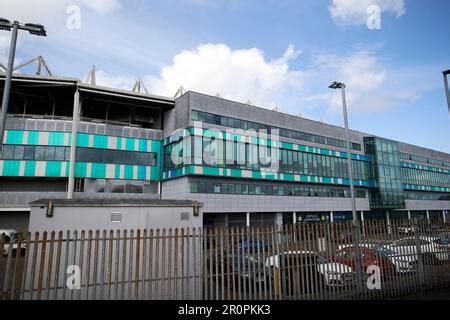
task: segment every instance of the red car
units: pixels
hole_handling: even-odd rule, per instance
[[[369,266],[374,265],[380,267],[382,277],[390,276],[394,275],[395,271],[395,266],[389,258],[374,249],[363,247],[359,249],[362,255],[362,265],[365,272]],[[335,256],[331,258],[333,261],[344,264],[351,267],[355,272],[356,268],[357,247],[353,246],[349,246],[336,251]]]

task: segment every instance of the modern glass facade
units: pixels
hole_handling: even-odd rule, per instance
[[[227,183],[223,183],[206,181],[191,181],[190,186],[190,193],[222,194],[260,195],[281,196],[315,197],[323,197],[346,198],[350,198],[350,192],[348,188],[338,188],[316,187],[292,185],[274,184],[241,183],[235,183],[231,182]],[[356,190],[356,197],[361,198],[366,198],[366,190]]]
[[[390,140],[372,137],[364,138],[366,152],[372,157],[372,174],[376,182],[376,187],[370,191],[370,206],[374,209],[400,209],[405,208],[405,202],[402,185],[400,170],[399,148],[398,143]]]
[[[75,178],[111,179],[120,180],[146,180],[159,181],[161,177],[161,166],[160,162],[161,146],[161,141],[147,139],[90,134],[80,132],[77,136],[77,149],[75,161]],[[0,176],[9,177],[30,177],[67,178],[69,174],[71,132],[55,131],[17,130],[5,130],[5,137],[6,142],[0,155]]]
[[[76,162],[83,162],[104,163],[113,164],[126,164],[146,166],[155,166],[157,163],[157,153],[139,152],[89,148],[78,147],[76,154]],[[4,145],[2,154],[0,154],[0,159],[7,160],[25,160],[48,161],[70,161],[70,147],[56,146],[39,146],[17,145]]]
[[[401,179],[404,184],[411,184],[429,186],[433,186],[450,188],[450,172],[446,173],[434,172],[430,170],[422,170],[407,168],[400,168],[401,175]]]
[[[219,125],[234,128],[246,130],[253,129],[257,131],[266,129],[268,134],[274,129],[279,130],[279,135],[283,137],[295,139],[342,148],[346,148],[346,141],[329,137],[283,128],[276,127],[265,124],[233,118],[205,112],[193,110],[192,113],[191,120],[197,121],[201,121],[206,123]],[[350,149],[360,151],[361,149],[361,144],[352,141]]]
[[[213,143],[209,137],[190,136],[165,146],[164,151],[164,170],[171,170],[180,168],[188,164],[236,169],[254,170],[257,171],[264,167],[270,167],[271,164],[264,164],[264,160],[260,159],[261,154],[268,155],[272,160],[277,158],[277,172],[290,174],[316,176],[348,179],[347,164],[347,155],[343,156],[331,156],[318,153],[312,153],[300,151],[284,149],[272,149],[265,146],[235,141],[227,141],[216,145],[216,147],[209,147]],[[370,170],[370,162],[352,159],[353,171],[353,179],[371,181]],[[172,157],[173,153],[177,154],[178,158],[183,160],[174,162]],[[270,150],[277,150],[276,155]],[[209,159],[208,163],[205,159]]]
[[[437,201],[441,200],[442,201],[450,201],[450,193],[439,193],[429,192],[409,191],[404,191],[405,199],[412,200],[420,200]]]
[[[448,161],[439,160],[431,158],[401,152],[399,157],[403,160],[405,160],[417,162],[426,163],[434,165],[441,166],[450,167],[450,162]]]

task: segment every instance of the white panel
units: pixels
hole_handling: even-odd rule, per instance
[[[91,147],[91,149],[94,145],[94,137],[93,135],[89,135],[88,146],[89,147]]]
[[[117,147],[117,137],[113,137],[109,136],[108,138],[107,147],[110,149],[116,149]]]
[[[138,177],[138,168],[137,166],[133,166],[133,179],[137,179]]]
[[[28,141],[29,131],[24,131],[23,134],[23,138],[22,143],[24,144],[28,144]]]
[[[120,165],[120,170],[119,168],[120,173],[119,174],[119,178],[122,179],[124,178],[124,165]]]
[[[60,175],[61,177],[65,177],[66,176],[67,162],[62,162]]]
[[[197,174],[202,174],[203,172],[202,167],[198,166],[195,166],[194,169],[194,173]]]
[[[251,178],[252,176],[252,172],[248,170],[242,170],[242,174],[241,172],[242,177],[247,178]]]
[[[92,164],[91,163],[87,163],[86,168],[86,177],[91,177]]]
[[[19,176],[24,176],[25,166],[25,161],[20,161],[19,164]]]
[[[148,167],[147,165],[146,170],[146,180],[151,180],[151,167]]]
[[[37,161],[36,163],[35,172],[35,176],[45,176],[45,170],[46,162],[44,161]]]
[[[106,178],[110,179],[114,179],[115,177],[115,165],[113,164],[106,164]]]
[[[71,134],[67,132],[67,133],[64,134],[64,144],[65,146],[69,146],[69,142],[70,136]]]
[[[47,132],[39,132],[38,137],[38,144],[41,145],[48,145],[49,133]]]

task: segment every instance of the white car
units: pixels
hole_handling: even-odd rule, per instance
[[[0,236],[4,234],[5,236],[5,241],[3,245],[2,252],[3,256],[8,256],[9,252],[10,244],[11,240],[13,241],[12,246],[13,256],[16,252],[18,248],[17,236],[18,234],[17,230],[11,229],[0,229]],[[25,241],[22,241],[21,246],[21,254],[24,254],[25,250]]]
[[[325,284],[329,287],[347,286],[353,284],[355,280],[355,274],[351,267],[340,263],[327,261],[326,258],[318,253],[310,251],[289,251],[282,254],[285,256],[290,256],[290,255],[303,257],[306,261],[306,263],[310,263],[323,278],[325,280]],[[280,268],[280,260],[281,254],[277,254],[266,259],[266,266],[278,269]],[[297,261],[294,256],[291,261]],[[303,267],[306,265],[299,264]],[[293,268],[295,271],[296,267]]]
[[[396,273],[408,273],[417,271],[418,261],[416,256],[402,252],[401,253],[394,251],[387,245],[383,245],[376,243],[366,243],[364,242],[360,244],[360,247],[370,249],[374,251],[377,256],[383,257],[389,259],[394,266]],[[355,246],[352,244],[347,245],[343,245],[339,246],[339,250],[349,247],[349,248]]]
[[[417,260],[414,256],[406,255],[401,255],[392,250],[382,246],[373,246],[372,248],[376,253],[382,257],[389,259],[394,266],[396,274],[403,273],[408,273],[417,271],[417,267],[418,265]]]
[[[419,257],[419,253],[418,250],[420,246],[421,256],[426,259],[430,263],[434,263],[438,261],[444,261],[449,260],[450,256],[447,246],[439,244],[439,238],[437,237],[420,236],[417,240],[415,237],[408,237],[397,240],[387,245],[383,245],[385,248],[393,251],[403,258],[410,260],[410,259],[418,261]]]

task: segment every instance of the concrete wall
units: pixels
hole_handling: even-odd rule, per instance
[[[79,207],[75,206],[54,208],[54,215],[51,219],[46,217],[46,207],[33,206],[31,209],[29,228],[30,232],[40,231],[65,230],[74,230],[133,229],[144,229],[193,227],[200,228],[203,224],[202,209],[198,217],[193,217],[193,207],[130,207],[122,206],[100,207]],[[112,213],[120,213],[122,216],[122,222],[112,222],[111,217]],[[187,220],[182,219],[182,213],[187,215]]]
[[[203,211],[210,213],[253,212],[285,212],[338,211],[347,211],[351,210],[351,198],[315,197],[277,196],[251,195],[212,194],[189,193],[190,177],[182,177],[163,182],[163,198],[168,199],[183,199],[196,200],[204,204]],[[366,211],[370,210],[368,197],[364,198],[356,198],[357,211]],[[214,181],[221,181],[219,178]],[[237,182],[239,180],[232,180]]]
[[[164,137],[170,136],[174,130],[188,127],[190,116],[189,110],[190,107],[189,102],[190,98],[190,94],[188,93],[180,97],[176,101],[176,108],[168,111],[164,114]]]
[[[431,201],[409,200],[405,200],[406,205],[406,209],[404,210],[450,210],[450,201]]]

